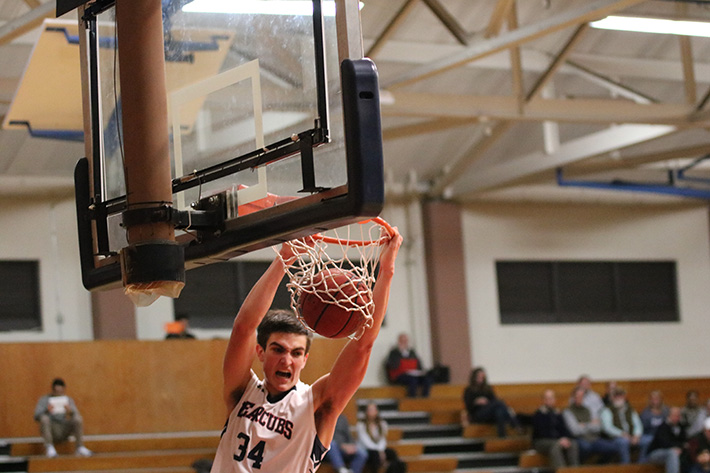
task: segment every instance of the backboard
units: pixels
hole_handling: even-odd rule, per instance
[[[245,0],[240,2],[203,0],[162,0],[168,111],[173,208],[165,210],[177,229],[176,238],[184,250],[186,268],[229,259],[243,253],[375,216],[380,213],[384,198],[382,151],[377,75],[373,62],[358,57],[359,21],[357,2],[338,0],[339,11],[332,0]],[[126,198],[123,164],[121,98],[113,1],[86,5],[82,19],[87,29],[88,82],[91,90],[92,154],[77,164],[75,175],[83,283],[89,290],[114,285],[122,280],[118,255],[127,244],[123,227]]]

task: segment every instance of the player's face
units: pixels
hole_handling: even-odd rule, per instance
[[[305,367],[308,356],[306,352],[307,340],[306,335],[286,333],[275,333],[270,336],[264,350],[257,344],[257,354],[263,365],[265,380],[265,387],[270,394],[276,394],[287,391],[293,387],[299,380],[301,371]]]

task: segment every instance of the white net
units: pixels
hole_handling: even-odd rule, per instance
[[[301,322],[310,330],[314,331],[303,318],[299,305],[305,294],[312,294],[325,304],[333,304],[348,311],[359,312],[363,321],[357,330],[348,336],[353,339],[359,339],[365,331],[372,326],[375,305],[372,296],[380,250],[383,243],[388,241],[388,226],[382,219],[374,219],[366,222],[330,231],[325,234],[314,235],[311,240],[293,240],[284,244],[290,246],[296,256],[292,261],[284,262],[289,279],[287,285],[291,299],[291,306]],[[336,277],[344,272],[348,273],[346,277]]]

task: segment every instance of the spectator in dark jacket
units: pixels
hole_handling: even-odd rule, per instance
[[[710,450],[704,449],[696,455],[696,460],[694,464],[689,468],[689,473],[706,473],[710,472]]]
[[[428,372],[424,370],[421,361],[414,350],[409,344],[409,336],[405,333],[401,333],[398,337],[398,342],[397,347],[393,348],[389,353],[386,362],[386,367],[388,379],[391,383],[403,385],[407,387],[407,393],[408,397],[416,397],[418,390],[422,397],[428,397],[432,381]]]
[[[510,408],[506,405],[504,401],[497,397],[492,387],[488,383],[486,372],[483,367],[477,367],[472,372],[469,379],[469,384],[464,391],[463,398],[468,422],[475,423],[496,423],[498,436],[502,438],[506,436],[508,426],[520,430],[520,425],[515,415]]]
[[[679,473],[680,469],[680,454],[682,453],[686,440],[685,427],[681,423],[681,409],[677,407],[671,407],[667,418],[657,427],[653,438],[650,444],[646,461],[652,463],[665,465],[665,473]]]
[[[698,463],[698,457],[700,453],[706,450],[710,451],[710,417],[704,421],[703,431],[691,437],[688,442],[687,448],[688,458],[691,465]]]
[[[548,389],[543,392],[543,404],[535,413],[532,418],[533,432],[532,436],[534,449],[549,457],[550,466],[555,469],[567,466],[579,466],[579,456],[578,445],[567,428],[563,418],[556,406],[556,396],[553,390]]]

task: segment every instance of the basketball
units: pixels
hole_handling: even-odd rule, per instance
[[[362,312],[372,299],[364,282],[350,271],[334,268],[321,271],[314,276],[312,286],[314,291],[301,293],[298,299],[298,307],[301,317],[312,330],[321,335],[328,338],[344,338],[357,332],[366,320]]]

